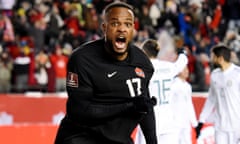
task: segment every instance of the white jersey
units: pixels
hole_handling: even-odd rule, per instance
[[[157,99],[157,103],[154,109],[156,121],[156,129],[158,140],[159,142],[159,137],[161,134],[168,133],[176,130],[175,129],[173,118],[173,114],[172,109],[170,105],[170,88],[173,80],[175,76],[181,72],[187,64],[188,60],[185,54],[181,54],[177,57],[179,58],[174,62],[165,61],[157,59],[151,59],[151,61],[154,67],[154,72],[149,84],[149,91],[151,96],[155,96]],[[136,135],[135,144],[145,144],[145,140],[142,132],[140,128],[141,127],[138,127],[138,131]]]
[[[235,65],[236,64],[231,64],[231,65],[227,70],[223,71],[219,68],[213,71],[211,75],[211,81],[208,98],[207,99],[200,115],[200,122],[207,122],[207,119],[214,113],[215,117],[214,118],[214,125],[217,130],[232,131],[240,131],[240,67]]]
[[[174,121],[174,125],[179,129],[180,128],[186,128],[190,129],[192,125],[192,127],[196,127],[198,123],[196,116],[195,111],[192,100],[192,88],[190,84],[186,81],[181,79],[178,77],[176,77],[173,82],[172,84],[171,91],[171,100],[172,106],[174,113],[174,118],[173,116]],[[190,132],[189,135],[190,137]]]
[[[157,59],[153,59],[151,60],[153,64],[155,70],[153,75],[150,81],[149,88],[150,94],[151,96],[155,96],[157,99],[157,105],[154,107],[156,119],[156,126],[157,132],[158,134],[165,133],[169,131],[172,131],[172,125],[173,123],[172,118],[172,113],[169,103],[170,105],[170,97],[169,95],[172,82],[175,76],[183,70],[186,65],[188,61],[187,57],[183,54],[180,54],[178,58],[174,63],[172,62],[164,61]]]
[[[176,77],[173,81],[171,88],[171,104],[173,109],[172,109],[174,113],[173,114],[173,118],[174,124],[173,124],[175,127],[177,132],[177,142],[174,143],[176,144],[192,144],[192,135],[191,133],[192,127],[196,127],[198,123],[196,116],[195,111],[192,100],[192,88],[190,84],[185,80],[182,79],[178,77]]]

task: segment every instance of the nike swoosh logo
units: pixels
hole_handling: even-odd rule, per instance
[[[116,70],[115,72],[107,74],[108,78],[110,78],[114,76],[116,74],[117,74]]]

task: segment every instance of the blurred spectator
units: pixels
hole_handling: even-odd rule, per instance
[[[56,46],[56,48],[55,53],[54,53],[50,55],[51,66],[52,64],[53,71],[55,74],[55,78],[52,79],[55,79],[55,91],[57,92],[61,92],[66,90],[66,70],[68,59],[68,57],[64,55],[61,47],[60,46]]]
[[[96,35],[98,37],[101,37],[99,36],[100,30],[100,17],[97,13],[95,6],[91,4],[88,4],[85,12],[85,25],[86,33],[86,37],[85,41],[93,40],[96,39]]]
[[[40,89],[42,92],[46,92],[47,90],[48,78],[47,69],[51,67],[51,65],[48,54],[47,55],[46,50],[43,49],[36,55],[35,60],[35,76],[37,83],[40,87]]]
[[[189,8],[181,7],[180,10],[178,17],[179,25],[179,31],[180,35],[182,35],[184,39],[184,43],[187,45],[193,45],[193,36],[195,32],[194,24],[193,21],[193,17],[191,13],[188,9]]]
[[[199,56],[199,60],[202,66],[203,66],[204,74],[204,79],[205,77],[204,82],[204,84],[202,84],[203,90],[208,90],[210,83],[210,74],[211,70],[210,63],[210,59],[209,57],[206,53],[202,52],[204,53],[200,53]]]
[[[29,22],[27,17],[26,12],[23,8],[19,8],[17,12],[15,13],[14,14],[12,20],[14,27],[14,29],[16,37],[20,37],[19,38],[23,37],[27,37],[29,36],[29,32],[30,22]]]
[[[150,35],[148,30],[146,29],[142,29],[144,30],[138,30],[140,31],[136,32],[135,40],[135,44],[139,46],[146,40],[150,38]]]
[[[72,53],[73,48],[69,43],[65,43],[64,42],[62,51],[65,56],[70,56],[71,52]]]
[[[3,35],[5,28],[5,24],[2,14],[0,14],[0,43],[3,43]]]
[[[214,12],[212,20],[210,24],[210,28],[213,29],[211,30],[215,32],[219,30],[219,26],[222,18],[222,9],[220,4],[218,4],[214,10]]]
[[[11,20],[7,15],[3,13],[1,16],[2,21],[4,25],[3,33],[2,38],[4,44],[11,42],[13,42],[15,39],[15,35],[13,25]]]
[[[153,28],[151,28],[153,25],[151,18],[149,16],[149,8],[148,6],[144,4],[143,6],[142,4],[142,6],[139,13],[139,17],[141,17],[139,20],[139,30],[143,30],[145,29],[149,31]]]
[[[44,18],[47,24],[47,26],[45,32],[45,39],[46,43],[44,43],[50,47],[50,49],[49,51],[53,52],[53,46],[60,42],[59,41],[60,36],[62,27],[64,26],[64,22],[62,18],[59,14],[59,10],[56,4],[53,4],[52,8],[49,13],[46,14],[45,18]]]
[[[151,5],[150,4],[149,13],[148,11],[149,15],[148,13],[150,20],[151,18],[151,25],[149,26],[157,27],[158,25],[158,20],[161,16],[161,10],[159,4],[157,2],[156,0],[156,2]]]
[[[237,32],[239,32],[240,22],[240,10],[239,12],[240,6],[240,1],[236,0],[226,0],[225,3],[226,9],[227,7],[226,13],[227,11],[228,24],[228,28],[229,30],[233,30]]]
[[[15,58],[14,63],[14,73],[13,71],[14,76],[14,80],[15,88],[14,90],[18,93],[26,92],[28,89],[28,84],[29,76],[28,78],[29,72],[29,68],[31,61],[30,57],[25,53],[23,48],[20,48],[20,55]]]
[[[164,26],[169,25],[171,25],[174,30],[169,33],[173,34],[177,34],[179,33],[179,29],[178,14],[178,5],[175,0],[167,0],[165,4],[166,7],[164,12],[162,13],[160,18],[158,20],[158,28],[164,28]]]
[[[75,12],[77,19],[78,17],[79,23],[82,27],[83,26],[85,25],[84,10],[85,12],[86,8],[84,4],[79,0],[72,0],[71,3],[71,10],[75,11],[76,13]]]
[[[40,10],[39,10],[39,6],[38,8],[32,9],[31,9],[29,13],[30,15],[30,22],[31,24],[29,28],[29,35],[32,37],[34,45],[34,50],[35,54],[36,54],[41,51],[40,50],[44,48],[45,44],[45,38],[44,36],[46,27],[46,23],[44,19],[43,18],[43,12],[42,14]]]
[[[16,0],[1,0],[0,3],[0,10],[5,14],[10,17],[11,17],[13,12],[12,13],[12,9],[14,5]]]
[[[193,52],[192,48],[187,45],[184,46],[184,47],[187,53],[188,59],[189,63],[188,61],[189,76],[188,80],[192,86],[192,90],[195,91],[205,91],[209,88],[208,87],[206,84],[206,78],[204,68],[204,66],[200,60]],[[209,68],[208,70],[210,70]]]
[[[239,65],[240,65],[239,57],[238,57],[236,52],[232,51],[231,52],[231,60],[234,64]]]
[[[15,0],[1,0],[0,3],[0,9],[3,10],[12,10],[13,7],[15,3]]]
[[[240,59],[240,37],[238,33],[234,31],[230,30],[228,30],[224,39],[224,41],[229,47],[232,51],[236,53],[237,58]]]
[[[11,81],[13,65],[13,62],[8,52],[6,51],[2,51],[4,52],[0,52],[0,93],[9,93],[11,90]]]
[[[78,13],[77,9],[71,9],[69,16],[65,19],[65,33],[63,37],[63,39],[70,43],[74,48],[78,46],[85,41],[84,38],[85,40],[86,33],[83,28],[85,27],[78,22],[80,21],[78,17]]]
[[[100,14],[101,14],[102,11],[106,5],[114,1],[115,0],[92,0],[92,2],[96,7],[97,13]],[[128,0],[131,2],[128,2],[133,4],[131,5],[137,4],[135,5],[138,9],[140,4],[141,6],[141,1],[139,0]]]
[[[115,0],[38,0],[34,1],[30,0],[0,0],[0,46],[9,53],[10,57],[15,60],[24,52],[26,56],[30,57],[29,74],[28,83],[31,85],[38,83],[34,76],[35,71],[40,69],[34,64],[36,55],[40,54],[41,50],[46,50],[46,54],[55,55],[55,45],[65,45],[71,49],[64,49],[64,55],[68,55],[71,51],[82,43],[91,40],[100,38],[102,34],[100,29],[102,9],[107,5]],[[134,6],[134,10],[136,15],[135,24],[134,43],[138,45],[148,38],[161,39],[162,31],[167,31],[170,37],[183,37],[183,45],[188,47],[192,54],[188,56],[192,61],[190,72],[191,76],[190,81],[193,85],[193,91],[197,90],[200,91],[201,84],[204,82],[203,77],[205,77],[203,66],[199,58],[203,54],[209,57],[210,55],[211,46],[217,43],[222,42],[231,48],[234,63],[239,64],[240,54],[239,34],[240,16],[240,1],[236,0],[146,0],[123,0]],[[55,92],[55,80],[51,79],[56,75],[51,70],[53,66],[46,69],[49,78],[47,83],[48,87],[48,92]],[[165,40],[161,41],[163,47],[169,47]],[[15,86],[15,75],[13,75],[12,82]],[[18,48],[21,43],[22,49]],[[13,72],[16,71],[14,65]]]
[[[199,58],[196,58],[196,60],[194,64],[194,76],[191,78],[193,78],[191,82],[193,90],[196,91],[207,91],[207,87],[208,88],[206,84],[206,79],[204,66],[202,62],[201,62]]]

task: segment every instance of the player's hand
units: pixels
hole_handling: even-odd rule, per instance
[[[140,113],[147,113],[151,110],[149,109],[152,109],[155,104],[156,106],[156,98],[154,97],[151,98],[143,96],[137,96],[133,98],[132,97],[132,101],[134,106],[135,111],[139,112]]]
[[[196,138],[198,138],[201,132],[201,129],[203,125],[203,123],[199,122],[197,126],[198,127],[195,127],[196,134]]]
[[[183,48],[178,48],[177,51],[178,56],[179,54],[183,54],[187,55],[187,51]]]

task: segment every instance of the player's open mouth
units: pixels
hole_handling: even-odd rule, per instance
[[[121,36],[119,37],[117,37],[115,43],[116,47],[119,48],[125,48],[126,46],[126,38]]]

